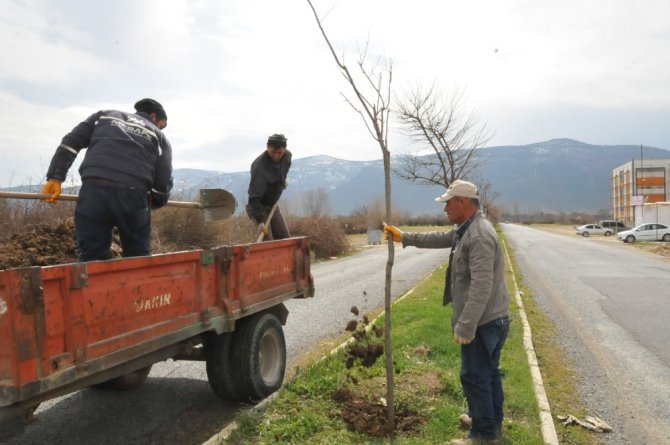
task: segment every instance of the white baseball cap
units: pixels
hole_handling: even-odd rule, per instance
[[[445,193],[434,200],[437,202],[445,202],[452,198],[456,196],[461,197],[465,197],[470,198],[479,199],[478,191],[476,186],[472,183],[467,181],[459,180],[454,180],[451,184]]]

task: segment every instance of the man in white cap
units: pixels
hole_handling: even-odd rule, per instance
[[[417,233],[401,232],[397,227],[384,225],[385,234],[405,246],[415,246],[421,248],[451,248],[443,299],[443,305],[453,302],[452,329],[455,342],[461,345],[461,381],[468,403],[468,414],[473,421],[467,438],[452,440],[451,445],[498,444],[503,420],[503,404],[504,398],[499,365],[500,355],[509,330],[509,298],[504,277],[504,256],[495,229],[479,209],[479,197],[477,187],[468,181],[455,180],[444,194],[437,198],[436,202],[446,202],[444,210],[450,223],[457,224],[459,228],[446,232],[429,232]]]

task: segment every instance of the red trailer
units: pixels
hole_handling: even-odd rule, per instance
[[[291,298],[312,297],[314,289],[310,273],[309,239],[299,238],[116,260],[3,270],[0,274],[0,429],[13,429],[32,417],[33,410],[43,401],[94,385],[123,389],[142,384],[153,363],[168,359],[205,360],[209,382],[214,392],[224,399],[255,401],[263,399],[281,386],[286,362],[286,350],[282,328],[289,314],[282,302]]]

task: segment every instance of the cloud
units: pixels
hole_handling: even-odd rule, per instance
[[[0,72],[0,83],[12,82],[23,85],[25,89],[33,86],[55,88],[64,88],[71,87],[90,76],[111,69],[111,64],[102,58],[69,45],[68,41],[73,39],[86,40],[91,36],[68,28],[55,28],[44,15],[34,14],[35,6],[21,2],[6,1],[0,3],[0,39],[3,43],[2,56],[4,61],[3,68]],[[70,62],[77,60],[76,66]]]
[[[0,77],[0,151],[8,156],[6,165],[0,165],[0,186],[16,171],[40,171],[62,136],[91,112],[105,108],[130,110],[137,99],[150,96],[162,102],[169,116],[167,134],[175,151],[175,167],[198,166],[230,172],[245,170],[272,132],[285,132],[296,158],[323,153],[351,160],[379,159],[382,155],[360,118],[341,96],[351,97],[351,88],[340,75],[306,2],[197,0],[86,2],[75,0],[7,0],[0,3],[0,56],[4,62]],[[336,51],[355,71],[359,48],[366,48],[370,61],[382,56],[393,59],[394,89],[398,96],[410,85],[438,82],[446,92],[458,86],[467,92],[467,107],[476,109],[496,135],[489,144],[536,142],[543,137],[573,137],[593,143],[616,143],[616,137],[653,140],[657,146],[670,147],[670,138],[661,118],[670,108],[670,24],[670,2],[650,0],[643,7],[620,0],[609,1],[606,7],[594,2],[533,0],[452,2],[433,0],[369,0],[364,2],[313,0]],[[407,142],[392,132],[391,152],[404,152]],[[602,129],[585,123],[599,122]]]

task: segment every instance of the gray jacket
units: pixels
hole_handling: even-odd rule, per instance
[[[477,327],[502,317],[508,316],[509,296],[504,277],[504,260],[503,251],[493,226],[483,215],[478,214],[457,243],[450,268],[450,289],[445,289],[445,304],[453,301],[452,329],[461,337],[470,340],[474,338]],[[458,235],[456,229],[448,232],[431,232],[417,233],[403,232],[403,247],[412,246],[423,248],[450,248]]]

